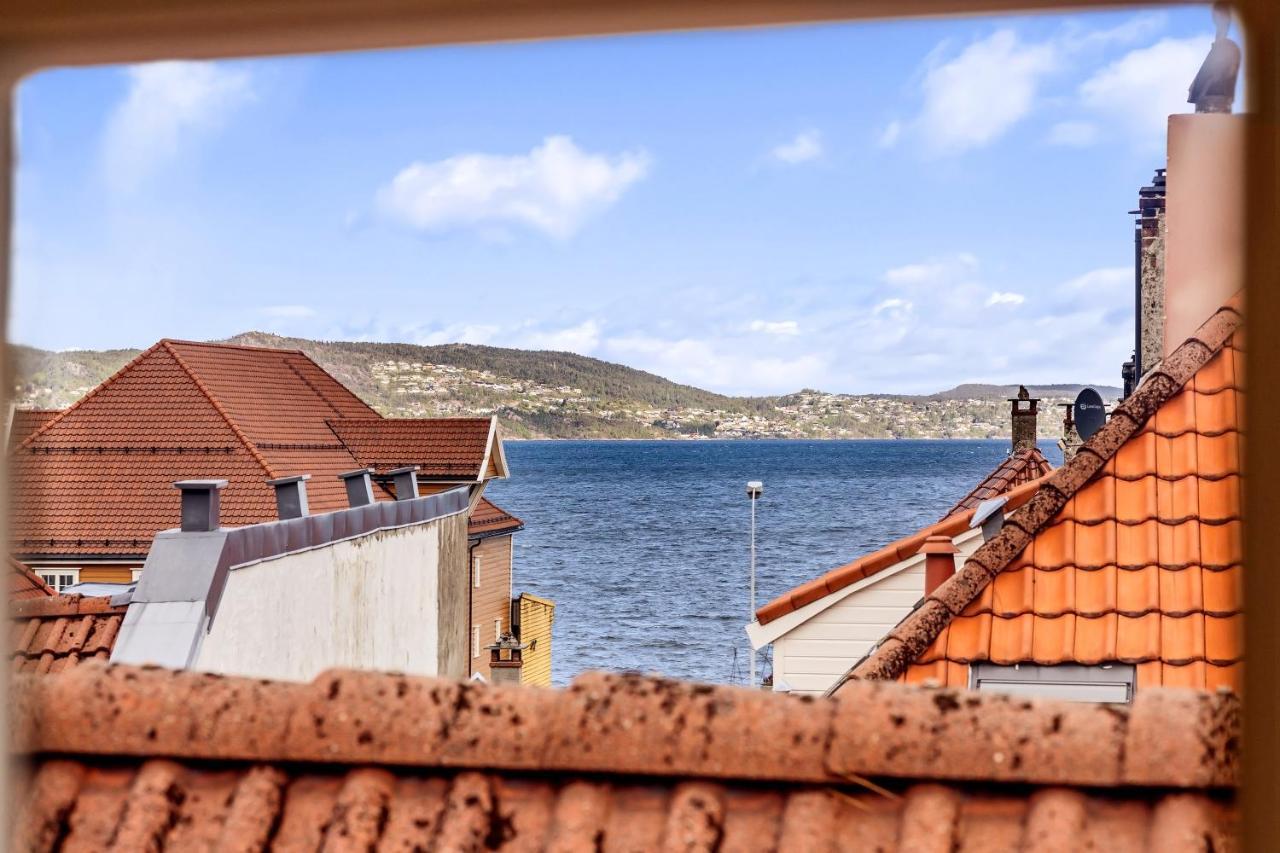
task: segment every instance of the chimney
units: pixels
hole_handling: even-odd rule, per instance
[[[220,528],[220,491],[228,485],[228,481],[224,479],[193,479],[178,481],[172,485],[181,490],[181,520],[180,529],[184,532],[210,532]]]
[[[397,468],[386,473],[393,478],[396,501],[415,499],[419,497],[417,477],[418,465]]]
[[[521,684],[522,660],[522,651],[529,646],[520,642],[505,632],[496,643],[487,647],[490,652],[490,681],[495,684],[510,684],[517,685]]]
[[[310,475],[303,474],[268,480],[268,485],[272,486],[275,492],[278,516],[282,520],[302,517],[309,514],[309,508],[306,487],[306,481],[310,479]]]
[[[1013,398],[1008,398],[1011,405],[1012,435],[1012,451],[1017,452],[1021,450],[1036,448],[1037,438],[1038,398],[1031,398],[1025,386],[1019,386],[1018,395]]]
[[[1127,396],[1147,372],[1157,365],[1164,355],[1165,303],[1166,169],[1157,169],[1150,185],[1140,189],[1135,224],[1135,308],[1136,328],[1132,375],[1125,383]]]
[[[955,555],[959,552],[949,536],[943,535],[933,535],[926,538],[919,552],[925,555],[925,594],[929,595],[956,572]]]
[[[374,500],[373,496],[371,475],[373,469],[363,468],[339,474],[338,478],[344,481],[349,504],[353,508],[372,504]]]
[[[1063,425],[1063,435],[1057,445],[1063,453],[1064,465],[1072,460],[1083,443],[1074,420],[1074,403],[1063,403],[1064,414]]]

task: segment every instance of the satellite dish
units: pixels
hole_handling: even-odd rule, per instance
[[[1104,403],[1099,393],[1091,388],[1083,388],[1077,396],[1073,408],[1073,417],[1077,431],[1081,439],[1086,441],[1096,433],[1104,424],[1106,420],[1106,412]]]

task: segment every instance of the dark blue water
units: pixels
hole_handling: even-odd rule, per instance
[[[886,441],[582,441],[510,442],[505,445],[512,478],[491,484],[486,494],[525,521],[528,528],[515,537],[516,592],[524,590],[555,600],[554,679],[560,685],[587,669],[636,670],[711,682],[738,682],[746,673],[750,507],[744,491],[747,480],[762,479],[766,492],[757,506],[757,603],[761,605],[786,590],[934,521],[997,465],[1008,451],[1008,440]],[[1041,449],[1057,465],[1061,454],[1048,442]]]

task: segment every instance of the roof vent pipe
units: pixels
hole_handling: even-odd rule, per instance
[[[297,518],[309,515],[309,508],[306,487],[306,481],[310,479],[310,475],[303,474],[268,480],[268,485],[272,486],[275,492],[278,516],[282,520]]]
[[[363,468],[339,474],[338,478],[344,481],[349,504],[352,508],[373,504],[373,495],[371,475],[373,469]]]
[[[180,529],[184,532],[210,532],[220,528],[220,491],[228,485],[228,481],[224,479],[191,479],[174,482],[174,486],[181,490],[181,518]]]
[[[419,466],[414,465],[394,469],[386,473],[393,479],[396,500],[411,500],[419,497],[417,477]]]
[[[919,552],[925,555],[925,595],[932,594],[942,583],[955,574],[956,568],[955,556],[958,550],[948,535],[930,535],[926,538]]]

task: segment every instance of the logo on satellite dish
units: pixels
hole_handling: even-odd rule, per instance
[[[1102,427],[1106,420],[1106,414],[1105,405],[1099,393],[1091,388],[1083,388],[1077,396],[1073,408],[1073,417],[1077,431],[1081,439],[1086,441]]]

